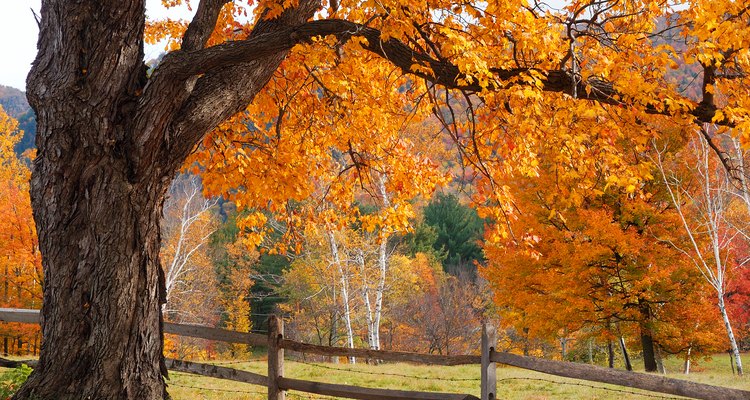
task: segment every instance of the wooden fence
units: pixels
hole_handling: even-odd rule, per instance
[[[535,358],[495,351],[496,335],[493,327],[483,326],[480,356],[470,355],[449,356],[390,351],[321,346],[289,340],[284,337],[283,321],[273,315],[269,320],[269,332],[267,336],[253,333],[245,333],[193,325],[165,323],[164,329],[166,333],[226,342],[268,347],[268,371],[267,375],[207,364],[170,359],[166,360],[167,367],[171,370],[248,383],[267,387],[269,400],[284,400],[287,389],[323,395],[366,400],[435,399],[457,400],[462,399],[478,399],[472,395],[449,393],[421,392],[361,387],[317,382],[290,378],[284,375],[284,350],[329,356],[361,357],[367,359],[439,365],[479,364],[481,368],[480,392],[482,400],[494,400],[496,396],[496,364],[498,363],[558,376],[628,387],[653,392],[706,400],[723,399],[730,400],[739,399],[750,400],[750,391],[715,386],[649,374],[616,370],[583,364]],[[0,308],[0,322],[39,323],[39,310],[7,309]],[[5,360],[0,366],[12,366],[18,363]]]

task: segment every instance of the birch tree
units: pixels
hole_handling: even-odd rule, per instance
[[[327,227],[325,232],[329,247],[331,259],[330,264],[334,266],[336,270],[340,284],[339,290],[343,309],[343,316],[346,332],[346,343],[348,348],[354,348],[354,335],[352,325],[352,314],[350,300],[350,284],[348,263],[342,257],[339,249],[339,245],[332,229]],[[355,357],[349,357],[349,361],[352,365],[356,362]]]
[[[684,232],[688,239],[689,247],[683,247],[672,242],[673,246],[685,254],[692,262],[715,292],[717,306],[724,324],[732,355],[735,361],[739,375],[744,374],[739,349],[725,303],[726,287],[728,270],[732,268],[732,249],[737,241],[746,239],[743,232],[748,226],[739,227],[730,221],[730,209],[735,198],[732,188],[731,177],[715,156],[707,141],[695,134],[690,138],[684,150],[677,154],[669,154],[664,146],[654,143],[655,154],[654,160],[673,205],[679,216]],[[703,135],[708,135],[705,127],[701,127]]]
[[[169,318],[176,318],[176,322],[199,322],[206,315],[215,314],[216,310],[196,308],[196,302],[188,299],[212,297],[211,292],[216,290],[216,283],[212,264],[206,252],[210,237],[217,228],[218,224],[213,213],[218,199],[207,199],[203,197],[200,180],[197,176],[182,175],[173,182],[164,205],[164,219],[162,226],[164,240],[161,253],[165,277],[166,303],[162,305],[162,311]],[[179,307],[180,303],[189,307]]]

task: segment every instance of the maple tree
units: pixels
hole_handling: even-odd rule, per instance
[[[739,332],[738,337],[744,338],[745,341],[748,336],[748,329],[750,329],[750,310],[748,306],[750,303],[750,269],[746,268],[742,268],[737,270],[728,283],[726,291],[730,320],[735,321]]]
[[[679,215],[674,209],[665,187],[653,179],[632,181],[624,187],[615,183],[619,175],[633,171],[646,178],[653,167],[647,157],[648,146],[639,143],[637,136],[635,144],[624,138],[614,145],[636,149],[616,171],[589,164],[598,157],[567,158],[555,149],[556,143],[542,143],[533,149],[541,162],[534,177],[509,177],[506,181],[516,200],[515,207],[518,217],[507,223],[506,229],[514,234],[484,246],[489,265],[481,271],[495,291],[495,298],[504,324],[525,335],[527,341],[537,339],[566,343],[569,338],[596,338],[608,342],[612,367],[612,341],[619,341],[629,368],[624,336],[639,337],[646,371],[656,371],[661,348],[673,353],[709,351],[716,349],[716,313],[696,314],[697,309],[706,310],[705,284],[683,253],[671,246],[680,240]],[[582,153],[601,151],[596,147],[584,147]],[[693,287],[694,291],[681,290],[686,285]]]
[[[0,106],[0,265],[1,277],[0,296],[2,307],[38,309],[41,305],[43,280],[41,268],[41,261],[28,191],[28,183],[30,176],[27,159],[16,155],[13,148],[22,138],[23,132],[18,130],[18,123],[13,119]],[[4,337],[3,346],[4,353],[22,351],[22,346],[26,342],[28,351],[38,346],[39,334],[38,327],[25,324],[10,323],[3,325],[0,331]],[[9,337],[14,339],[17,349],[9,348]]]
[[[561,160],[578,158],[584,148],[597,147],[600,158],[589,163],[610,167],[613,185],[636,186],[639,171],[616,175],[623,154],[611,144],[622,137],[648,139],[653,133],[648,124],[660,118],[686,124],[709,122],[732,127],[743,141],[748,136],[748,11],[743,2],[698,0],[685,2],[679,15],[664,1],[575,1],[558,11],[528,1],[452,2],[380,2],[260,1],[245,19],[246,9],[222,0],[201,0],[191,21],[146,25],[144,0],[75,2],[43,0],[41,10],[39,52],[28,79],[28,98],[39,119],[31,192],[44,271],[43,339],[39,365],[15,398],[164,398],[160,309],[165,300],[164,279],[159,263],[161,206],[171,179],[199,142],[205,147],[221,144],[206,160],[240,173],[205,185],[212,194],[224,192],[225,185],[249,189],[235,200],[242,207],[268,206],[291,214],[286,201],[310,191],[307,170],[317,169],[323,153],[341,154],[356,166],[387,149],[401,152],[403,141],[391,140],[406,120],[434,114],[468,163],[481,173],[476,193],[486,218],[510,222],[513,212],[510,195],[501,178],[511,170],[532,175],[539,162],[532,150],[540,140],[558,144]],[[685,99],[669,82],[665,72],[677,59],[700,66],[704,73],[700,100]],[[173,48],[151,72],[143,63],[143,39],[161,35],[173,38]],[[655,41],[657,21],[666,21],[687,43],[684,55]],[[224,141],[228,126],[219,124],[240,113],[229,126],[253,133],[248,141]],[[401,168],[403,176],[389,170],[389,181],[410,183],[419,169]],[[488,240],[499,240],[510,235],[507,224],[496,224]],[[718,105],[713,94],[718,88],[730,96]],[[454,118],[460,98],[468,117]],[[557,132],[560,125],[578,126],[566,136]],[[261,122],[251,127],[244,123],[246,115]],[[284,128],[298,124],[296,136]],[[389,78],[373,84],[372,76]]]

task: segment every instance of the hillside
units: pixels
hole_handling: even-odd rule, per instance
[[[0,85],[0,104],[7,113],[14,118],[18,119],[22,115],[27,112],[30,108],[24,92],[15,88]]]
[[[24,135],[21,141],[16,145],[15,150],[18,155],[29,149],[34,147],[35,136],[36,132],[36,122],[35,115],[26,98],[25,93],[18,89],[6,86],[0,85],[0,106],[12,117],[18,120],[19,124],[19,129],[23,131]]]

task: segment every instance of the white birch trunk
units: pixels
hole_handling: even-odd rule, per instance
[[[740,353],[730,322],[726,309],[723,297],[723,292],[719,294],[718,304],[723,321],[727,332],[729,337],[730,344],[732,355],[735,361],[737,368],[737,372],[739,376],[743,376],[743,371],[741,358]]]
[[[378,265],[380,274],[376,291],[375,305],[373,327],[373,339],[374,349],[380,349],[380,340],[379,331],[382,312],[386,278],[388,269],[387,236],[385,229],[381,231],[380,243],[378,251]],[[385,184],[387,179],[387,174],[380,174],[378,182],[378,190],[382,201],[381,208],[385,209],[391,206]]]
[[[358,249],[355,257],[356,261],[360,268],[361,280],[362,280],[361,293],[365,307],[365,315],[368,332],[368,346],[372,349],[376,349],[377,345],[374,326],[373,308],[370,298],[370,291],[369,282],[366,269],[365,257],[362,249]]]
[[[741,144],[738,138],[730,135],[731,142],[734,148],[739,172],[737,175],[740,181],[739,196],[745,205],[748,215],[750,215],[750,187],[746,173],[746,167],[744,159],[745,155]]]
[[[350,348],[354,348],[353,333],[351,319],[351,313],[349,301],[348,284],[348,276],[341,261],[338,247],[333,230],[327,229],[326,231],[333,260],[334,265],[335,265],[340,276],[341,288],[340,292],[344,309],[344,318],[347,336],[347,346]],[[352,365],[356,362],[355,357],[349,357],[349,361]]]

